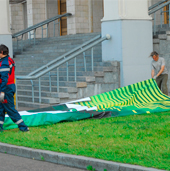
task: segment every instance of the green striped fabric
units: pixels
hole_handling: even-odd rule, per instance
[[[20,112],[21,116],[24,121],[29,127],[34,126],[46,125],[53,124],[63,121],[75,121],[83,119],[87,119],[93,117],[95,112],[100,115],[100,113],[104,114],[108,114],[113,117],[122,116],[142,114],[146,113],[147,114],[158,112],[162,112],[170,110],[170,98],[162,93],[159,89],[154,79],[151,79],[144,81],[131,85],[100,94],[90,97],[91,101],[85,101],[76,103],[71,105],[72,107],[68,107],[68,104],[63,104],[51,107],[40,109],[30,111],[26,111]],[[5,118],[4,129],[10,129],[17,128],[17,125],[13,123],[11,119],[7,115]],[[77,111],[77,109],[81,109],[81,111]],[[98,112],[93,111],[97,109]],[[81,107],[85,105],[87,107]],[[75,107],[78,106],[78,108]]]
[[[169,101],[170,99],[170,98],[161,92],[156,83],[154,79],[151,79],[147,80],[140,82],[124,87],[100,94],[99,95],[91,96],[91,101],[87,101],[76,103],[81,105],[84,106],[92,107],[97,106],[98,110],[113,110],[115,106],[116,107],[120,107],[119,108],[124,106],[127,107],[133,106],[136,108],[144,108],[148,106],[149,104],[150,108],[151,109],[156,107],[152,105],[154,102],[167,101],[165,100]]]

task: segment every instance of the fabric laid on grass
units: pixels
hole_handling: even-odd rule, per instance
[[[148,113],[162,112],[170,110],[170,97],[162,93],[158,87],[157,84],[154,79],[151,79],[140,82],[124,87],[100,94],[95,96],[91,96],[91,101],[79,102],[75,104],[78,104],[84,106],[91,107],[95,106],[97,107],[99,112],[102,111],[108,111],[112,112],[112,116],[124,116],[134,114],[141,114]]]
[[[107,92],[75,101],[77,102],[71,102],[54,106],[47,108],[33,110],[20,112],[21,116],[24,121],[29,127],[34,126],[54,124],[63,121],[75,121],[83,119],[95,118],[99,118],[113,116],[111,117],[121,116],[134,115],[147,113],[147,114],[166,111],[170,110],[170,97],[167,96],[160,91],[154,79],[151,79],[137,83],[124,87]],[[9,117],[5,117],[4,129],[10,129],[17,128],[17,125],[13,123]]]

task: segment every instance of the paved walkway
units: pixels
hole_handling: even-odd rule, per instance
[[[69,167],[52,163],[48,162],[46,162],[30,159],[16,156],[2,153],[0,153],[0,171],[84,171],[84,170],[71,167]]]

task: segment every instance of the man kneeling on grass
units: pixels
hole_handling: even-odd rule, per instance
[[[5,118],[5,112],[7,112],[7,113],[12,120],[13,122],[17,124],[19,129],[24,132],[29,131],[28,127],[25,124],[17,110],[15,108],[14,103],[15,85],[14,80],[15,82],[15,64],[14,60],[9,57],[9,52],[8,47],[7,47],[4,45],[0,45],[0,131],[3,131],[3,125]]]

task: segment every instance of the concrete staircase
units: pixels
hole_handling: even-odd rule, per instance
[[[57,92],[57,74],[56,69],[50,72],[52,88],[51,93],[49,87],[49,74],[44,75],[41,79],[41,91],[42,101],[43,102],[39,103],[39,91],[38,80],[34,80],[34,104],[32,101],[32,89],[30,80],[22,81],[18,81],[18,92],[18,103],[19,107],[27,107],[38,108],[56,104],[66,102],[93,95],[107,91],[112,90],[119,87],[119,62],[106,63],[102,62],[101,49],[101,43],[94,48],[94,71],[92,71],[90,51],[86,51],[86,60],[87,72],[85,72],[83,61],[83,55],[78,55],[76,65],[77,73],[76,71],[77,79],[75,82],[75,75],[74,71],[73,60],[69,60],[69,81],[67,81],[66,72],[66,65],[61,66],[59,69],[59,92]],[[40,67],[46,64],[52,60],[67,52],[89,40],[100,34],[98,33],[92,33],[90,34],[81,34],[65,36],[52,38],[41,40],[42,39],[36,40],[36,46],[28,45],[21,54],[18,50],[17,52],[16,44],[14,42],[14,51],[16,55],[14,59],[16,63],[16,75],[26,75]]]

